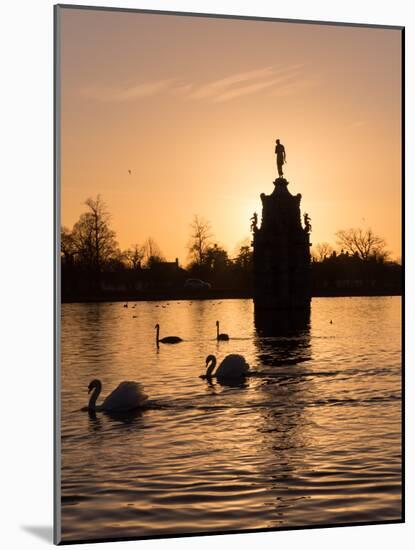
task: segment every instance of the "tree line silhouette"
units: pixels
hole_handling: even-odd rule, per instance
[[[82,213],[71,230],[65,227],[61,227],[61,291],[63,301],[105,299],[148,299],[160,297],[185,297],[191,295],[251,296],[253,288],[253,258],[250,239],[246,238],[237,246],[232,257],[214,238],[210,222],[195,215],[190,225],[189,239],[187,246],[189,256],[187,266],[181,266],[178,260],[167,261],[155,240],[149,236],[142,244],[136,243],[126,250],[121,250],[118,244],[115,231],[111,228],[110,216],[102,196],[85,200],[86,211]],[[390,261],[385,241],[370,229],[357,228],[337,231],[337,250],[328,243],[320,243],[313,247],[311,267],[313,295],[364,294],[397,294],[401,293],[402,267],[396,262]],[[210,284],[210,289],[185,286],[188,279],[199,279]]]

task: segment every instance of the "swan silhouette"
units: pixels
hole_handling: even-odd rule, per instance
[[[219,330],[219,321],[216,321],[217,337],[217,341],[225,341],[229,340],[229,335],[225,333],[220,333]]]
[[[238,354],[230,354],[225,357],[213,374],[217,361],[215,355],[208,355],[206,359],[206,368],[207,366],[206,374],[200,376],[200,378],[210,380],[214,377],[220,380],[231,379],[240,379],[250,375],[250,369],[244,357]]]
[[[168,336],[161,339],[159,337],[160,328],[159,324],[155,324],[156,334],[156,343],[157,347],[159,347],[159,343],[172,344],[174,344],[179,343],[183,341],[181,337],[175,336]]]
[[[94,378],[88,386],[88,394],[93,391],[86,409],[91,413],[98,411],[106,411],[116,413],[118,412],[123,413],[146,407],[148,400],[148,396],[144,393],[142,385],[134,381],[125,381],[120,383],[105,399],[101,405],[96,406],[96,401],[102,390],[102,384],[100,380]]]

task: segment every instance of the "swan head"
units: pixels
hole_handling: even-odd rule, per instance
[[[157,323],[154,328],[157,329],[161,328],[159,327],[161,326]]]
[[[88,394],[95,388],[97,388],[100,393],[102,386],[102,385],[101,381],[97,379],[93,379],[88,386]]]
[[[219,322],[217,319],[216,324],[216,326],[219,327]]]

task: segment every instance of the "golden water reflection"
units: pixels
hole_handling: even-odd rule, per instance
[[[400,394],[401,372],[401,309],[400,298],[314,298],[310,317],[295,323],[268,323],[256,316],[250,300],[159,302],[138,302],[133,314],[120,304],[65,304],[62,310],[62,512],[63,540],[117,537],[138,537],[147,535],[300,526],[399,519],[401,514],[401,407]],[[86,405],[88,381],[97,377],[103,381],[103,397],[122,380],[139,380],[158,407],[131,416],[113,417],[98,412],[94,418],[79,410]],[[204,372],[206,355],[213,353],[220,359],[229,353],[242,353],[257,374],[238,384],[207,383],[198,376]],[[176,334],[185,339],[180,345],[155,347],[154,326],[160,322],[162,334]],[[217,318],[232,340],[217,343],[215,339],[215,322]]]

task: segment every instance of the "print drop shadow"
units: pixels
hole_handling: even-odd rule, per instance
[[[53,527],[44,525],[21,525],[21,529],[34,536],[50,544],[54,543],[53,542]]]

